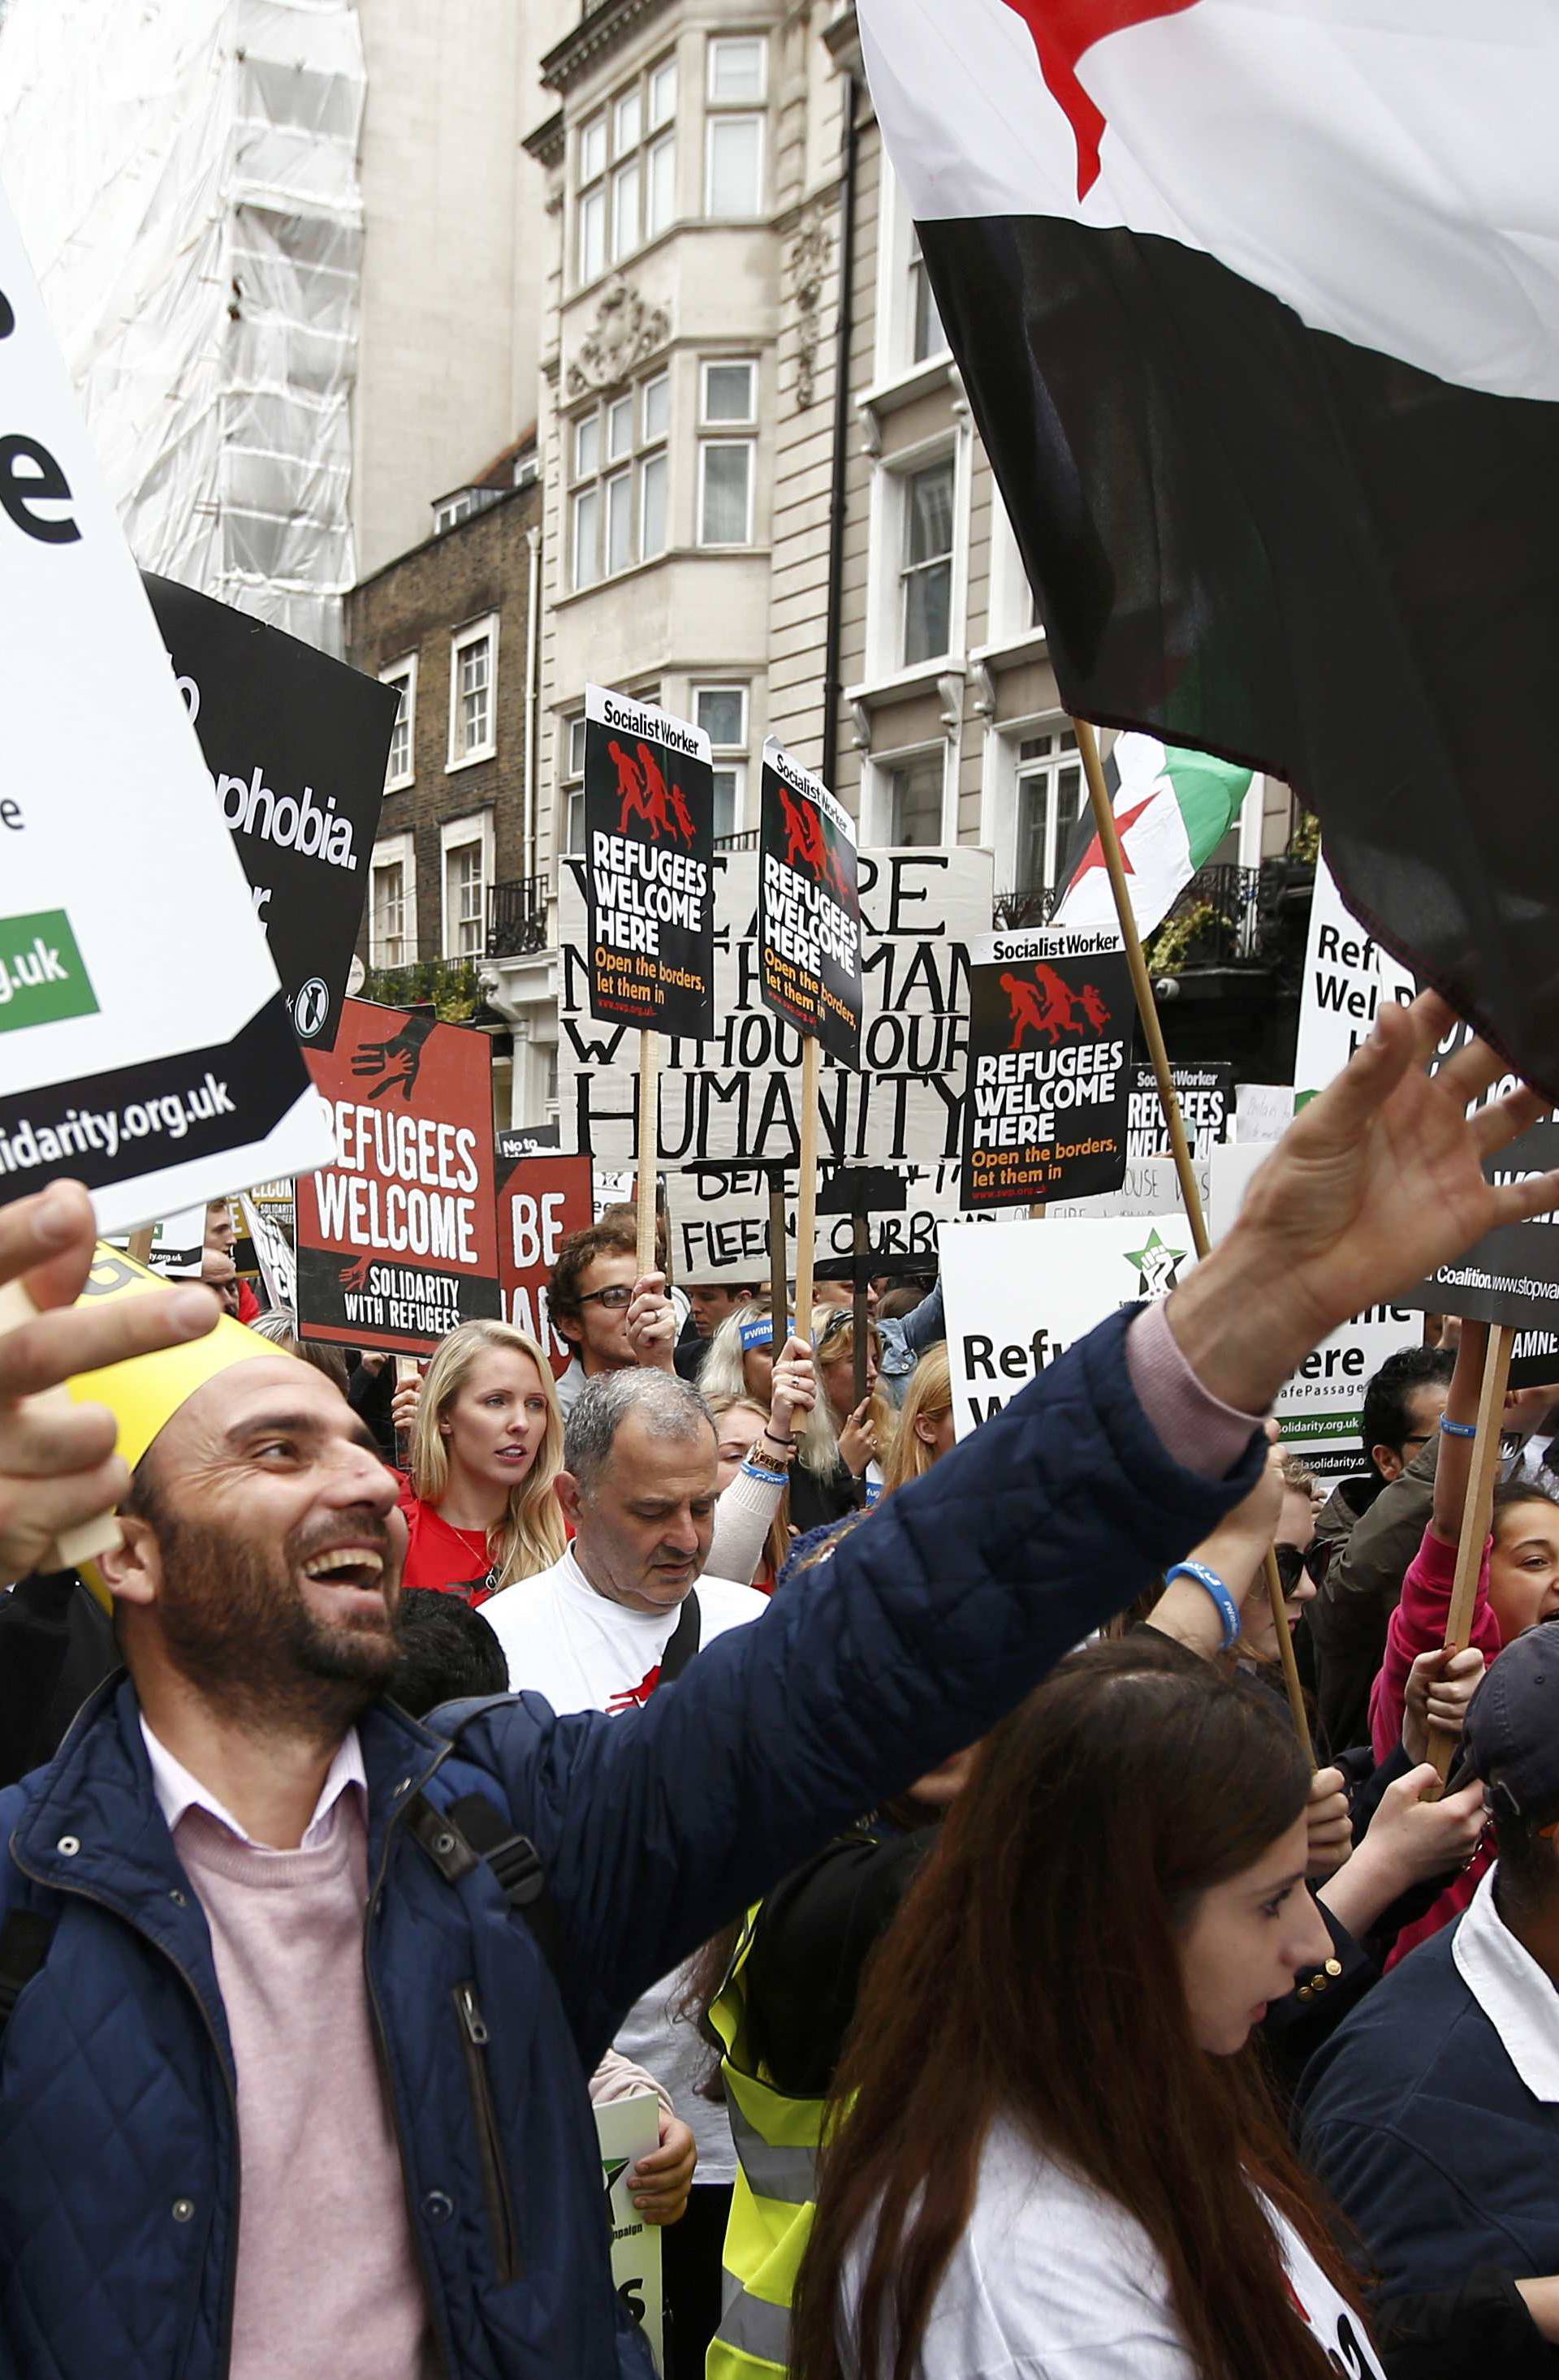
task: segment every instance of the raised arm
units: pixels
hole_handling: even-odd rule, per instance
[[[1498,1222],[1541,1212],[1559,1200],[1553,1175],[1492,1188],[1480,1162],[1532,1122],[1542,1102],[1520,1092],[1468,1118],[1466,1105],[1500,1065],[1475,1044],[1432,1082],[1421,1074],[1448,1020],[1443,1002],[1428,996],[1408,1012],[1387,1010],[1348,1069],[1304,1111],[1253,1184],[1239,1222],[1158,1316],[1119,1317],[1102,1324],[923,1477],[901,1490],[782,1595],[761,1621],[712,1645],[678,1683],[624,1718],[551,1720],[542,1705],[477,1720],[466,1742],[504,1778],[514,1810],[530,1815],[564,1920],[574,2022],[592,2060],[625,2002],[850,1819],[989,1730],[1080,1639],[1131,1600],[1251,1490],[1264,1457],[1256,1417],[1309,1348],[1352,1314],[1410,1285]],[[1178,1374],[1136,1355],[1156,1332]]]
[[[1435,1475],[1430,1527],[1441,1541],[1451,1546],[1458,1545],[1471,1469],[1475,1439],[1461,1433],[1476,1426],[1488,1339],[1488,1325],[1468,1320],[1463,1323],[1452,1381],[1449,1388]]]

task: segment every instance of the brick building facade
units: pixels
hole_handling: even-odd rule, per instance
[[[403,704],[394,740],[359,952],[382,996],[435,998],[447,1014],[476,1004],[475,967],[487,954],[496,916],[524,906],[524,886],[537,872],[532,710],[535,691],[534,608],[540,566],[540,498],[529,441],[505,454],[474,481],[434,504],[435,534],[359,584],[347,601],[347,657],[355,666],[399,687]]]

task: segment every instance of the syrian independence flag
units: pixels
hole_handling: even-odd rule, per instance
[[[1105,765],[1105,778],[1120,839],[1124,868],[1139,937],[1150,934],[1235,823],[1251,782],[1251,771],[1196,751],[1169,747],[1145,734],[1118,736]],[[1074,927],[1115,926],[1116,918],[1106,866],[1090,809],[1085,802],[1065,863],[1051,923]]]
[[[1041,603],[1063,698],[1073,714],[1215,751],[1285,778],[1318,813],[1347,904],[1383,943],[1492,1036],[1522,1072],[1559,1094],[1559,857],[1553,821],[1559,782],[1559,7],[1541,0],[859,0],[875,110],[918,225],[937,302]]]

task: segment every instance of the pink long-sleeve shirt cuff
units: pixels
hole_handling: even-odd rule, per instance
[[[1244,1413],[1222,1402],[1203,1387],[1172,1334],[1163,1300],[1150,1305],[1132,1320],[1126,1340],[1128,1370],[1139,1402],[1168,1454],[1183,1467],[1207,1479],[1223,1479],[1236,1465],[1265,1417]]]

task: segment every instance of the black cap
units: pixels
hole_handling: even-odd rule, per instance
[[[1546,1821],[1559,1810],[1559,1623],[1543,1622],[1527,1631],[1502,1651],[1475,1693],[1468,1713],[1463,1747],[1472,1771],[1485,1782],[1493,1814]]]

